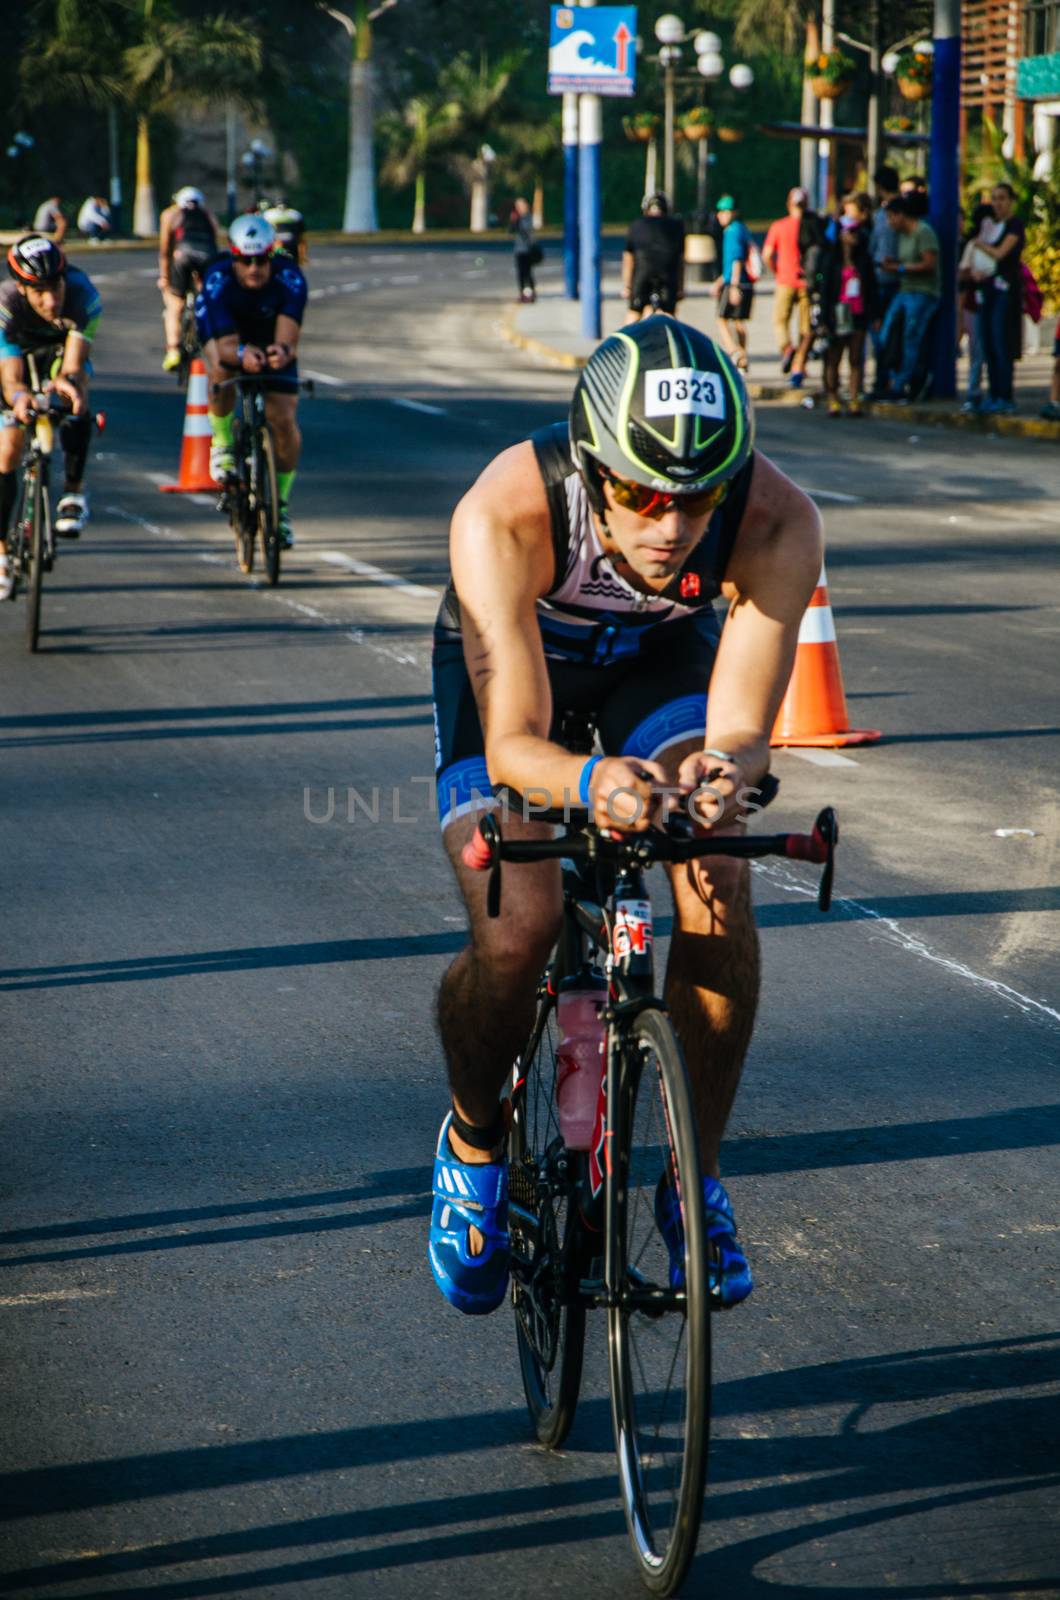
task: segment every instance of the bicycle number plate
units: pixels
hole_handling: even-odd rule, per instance
[[[612,939],[613,955],[618,958],[650,953],[653,942],[653,922],[650,902],[643,900],[622,900],[616,902]]]

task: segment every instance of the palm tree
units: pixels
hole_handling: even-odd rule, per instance
[[[332,6],[325,0],[318,0],[324,10],[345,29],[350,43],[347,183],[342,227],[344,232],[374,232],[378,229],[374,165],[374,67],[372,59],[373,23],[382,13],[397,4],[399,0],[380,0],[373,6],[369,0],[353,0],[353,15]]]
[[[143,0],[137,26],[138,40],[124,51],[122,62],[126,91],[137,119],[137,152],[133,231],[138,237],[157,233],[158,221],[152,178],[149,134],[151,114],[168,112],[183,104],[207,104],[222,101],[256,104],[255,84],[262,67],[263,50],[260,36],[244,25],[222,15],[191,20],[179,17],[170,0]]]
[[[536,122],[506,123],[503,135],[504,149],[500,163],[505,176],[519,192],[532,192],[532,211],[534,226],[541,227],[544,220],[544,184],[546,179],[558,177],[561,148],[561,128],[559,112]]]
[[[439,86],[457,108],[459,133],[466,147],[453,158],[453,165],[468,186],[470,195],[470,229],[474,232],[484,232],[488,226],[488,199],[489,169],[494,153],[484,141],[494,124],[497,112],[506,95],[514,73],[521,64],[525,53],[521,51],[505,54],[492,67],[484,54],[477,68],[467,54],[458,54],[440,74]]]
[[[419,234],[426,230],[426,177],[428,168],[442,150],[451,144],[459,126],[458,108],[447,98],[437,93],[416,95],[406,101],[400,114],[391,116],[383,126],[391,149],[383,168],[383,178],[401,188],[413,182],[415,191],[412,231]]]

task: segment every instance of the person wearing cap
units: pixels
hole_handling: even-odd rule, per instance
[[[773,273],[776,281],[774,293],[774,330],[783,373],[790,373],[791,386],[797,388],[802,386],[811,336],[810,297],[803,268],[800,234],[810,199],[805,189],[796,186],[788,192],[786,215],[771,224],[767,232],[762,252],[763,260]],[[797,338],[791,339],[792,312],[797,312]]]
[[[685,228],[682,219],[671,215],[667,196],[660,191],[644,197],[642,215],[631,224],[626,237],[622,259],[623,294],[629,305],[632,321],[659,309],[672,315],[684,293],[684,260]]]
[[[735,198],[727,194],[720,198],[717,205],[717,217],[722,229],[722,273],[714,288],[718,298],[718,326],[720,341],[740,371],[746,373],[748,369],[747,340],[747,325],[753,309],[754,287],[749,271],[752,239],[746,224],[738,217]]]
[[[185,186],[176,192],[172,204],[163,211],[160,219],[158,284],[163,300],[163,317],[166,348],[162,364],[163,372],[175,371],[180,365],[181,319],[186,298],[192,289],[199,290],[203,268],[217,253],[218,223],[206,205],[202,191],[192,186]]]

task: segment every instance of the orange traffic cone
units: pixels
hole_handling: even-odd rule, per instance
[[[850,728],[836,640],[835,626],[827,591],[825,570],[822,564],[819,581],[801,623],[793,672],[770,739],[773,746],[820,747],[852,745],[872,742],[881,738],[881,731]]]
[[[180,464],[177,483],[160,484],[161,492],[199,492],[216,490],[219,486],[210,478],[209,461],[212,432],[208,418],[208,392],[205,365],[199,357],[191,362],[187,393]]]

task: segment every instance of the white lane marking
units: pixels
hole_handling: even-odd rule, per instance
[[[412,284],[420,282],[420,274],[393,275],[389,281],[391,285],[399,285]]]
[[[36,1292],[32,1292],[0,1297],[0,1308],[11,1308],[49,1303],[105,1297],[115,1293],[115,1289],[85,1289],[72,1288]]]
[[[844,504],[858,504],[863,503],[863,497],[835,491],[808,487],[804,486],[804,492],[814,498],[828,500]]]
[[[340,284],[338,287],[341,292],[353,292],[361,288],[361,280],[352,280]]]
[[[161,485],[172,481],[172,475],[165,474],[160,472],[144,470],[141,475],[155,485]]]
[[[326,385],[336,387],[344,386],[346,380],[312,369],[304,369],[303,376]]]
[[[878,934],[897,947],[940,967],[957,977],[993,993],[1025,1014],[1060,1024],[1060,1012],[1000,981],[975,972],[964,963],[938,954],[926,942],[906,931],[897,920],[884,916],[869,906],[848,898],[837,898],[834,902],[835,907],[849,907],[875,924]],[[788,869],[772,863],[754,863],[754,869],[784,891],[816,899],[817,889],[796,878]]]
[[[215,508],[217,503],[216,497],[207,493],[193,493],[188,495],[188,498],[191,503],[204,507]]]
[[[319,288],[313,288],[308,291],[308,299],[316,299],[322,297],[324,293],[324,289],[317,287]]]
[[[477,268],[473,269],[463,269],[461,275],[468,278],[474,278],[488,275],[488,269],[482,268]]]
[[[415,584],[372,564],[364,562],[337,551],[320,551],[317,558],[331,565],[340,567],[382,585],[419,598],[438,599],[442,591],[429,587]]]
[[[831,750],[809,749],[798,749],[787,746],[787,753],[801,759],[816,765],[830,767],[856,767],[860,764],[854,759],[839,754]]]
[[[393,405],[430,415],[443,416],[447,414],[444,408],[439,407],[412,399],[400,397],[389,397]]]

